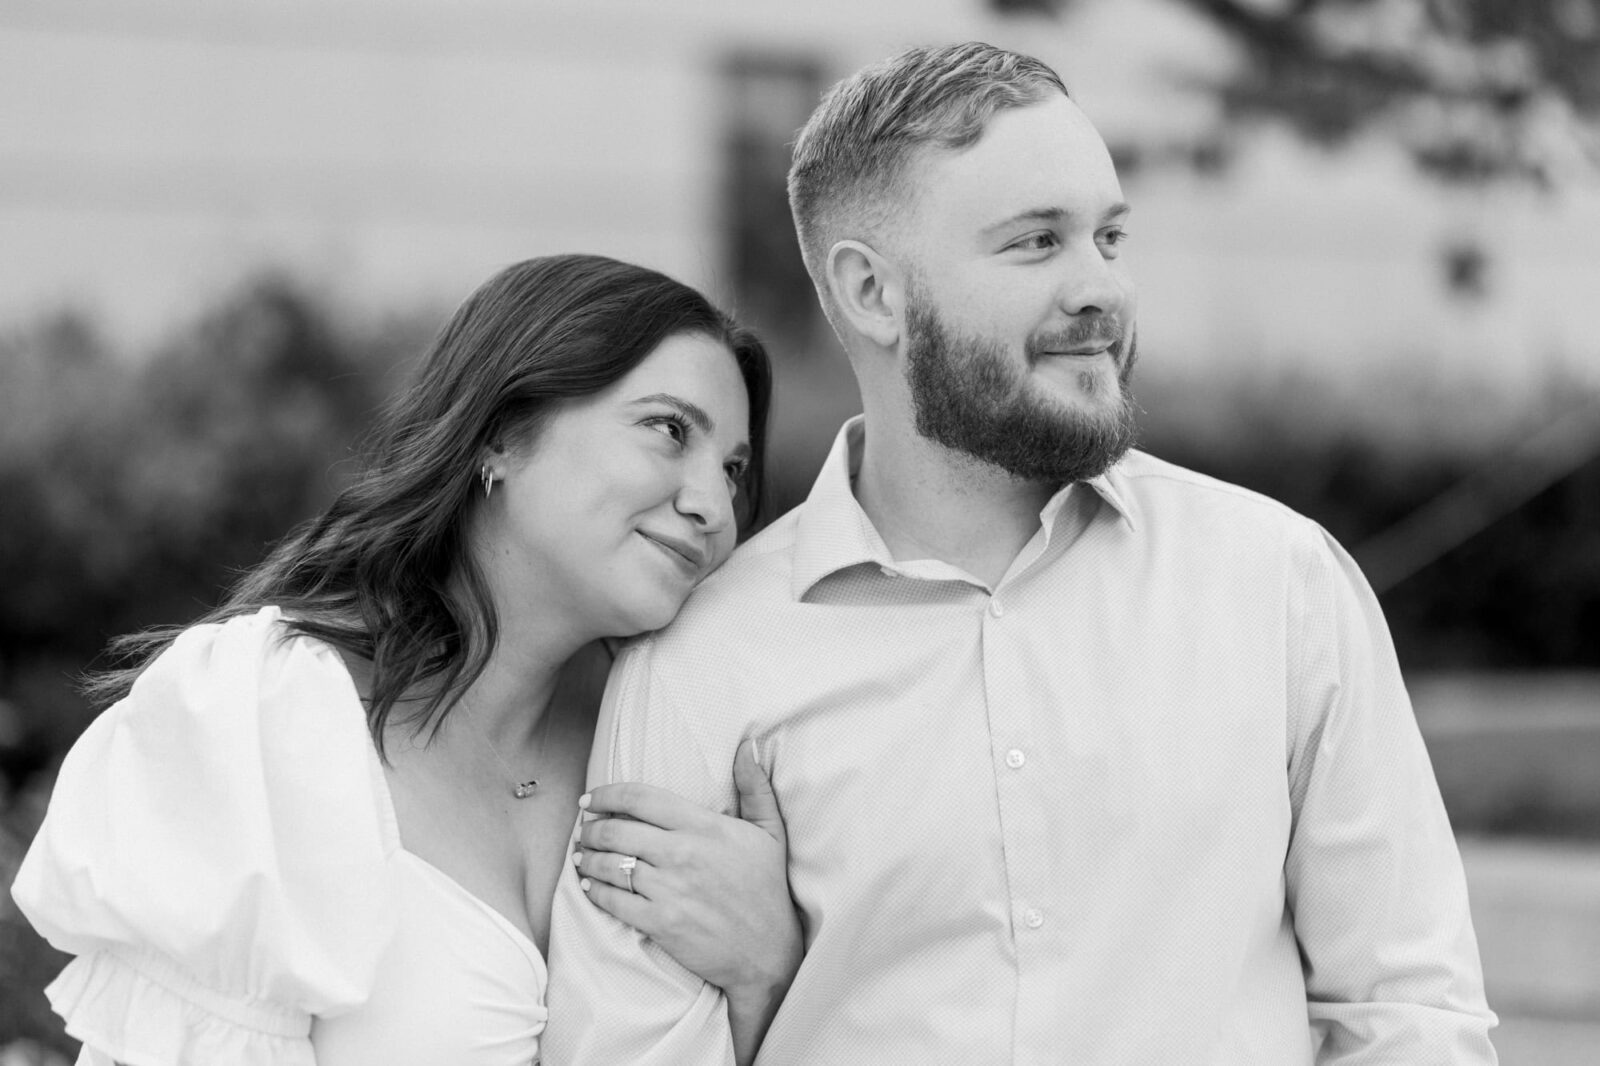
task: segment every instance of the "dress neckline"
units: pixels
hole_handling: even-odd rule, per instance
[[[366,747],[368,768],[382,821],[385,850],[391,857],[396,854],[409,858],[414,866],[422,869],[437,882],[447,887],[452,893],[483,913],[514,942],[518,949],[530,957],[546,981],[548,974],[546,962],[537,945],[514,921],[460,883],[456,878],[404,846],[400,833],[392,795],[380,756],[371,738],[355,680],[339,651],[323,641],[307,637],[324,654],[332,656],[347,683],[346,702],[359,718],[368,740]]]
[[[396,849],[397,854],[410,860],[412,864],[463,901],[484,914],[505,933],[543,974],[546,969],[545,959],[536,944],[510,919],[486,901],[469,890],[451,875],[416,853],[402,846]]]

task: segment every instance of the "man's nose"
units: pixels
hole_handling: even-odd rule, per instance
[[[1124,272],[1116,268],[1113,261],[1107,259],[1096,241],[1089,239],[1076,243],[1071,254],[1062,257],[1061,305],[1064,311],[1073,317],[1096,312],[1123,319],[1132,296],[1132,284]]]

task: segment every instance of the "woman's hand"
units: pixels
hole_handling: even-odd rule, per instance
[[[739,819],[710,812],[666,790],[633,782],[597,787],[587,798],[586,811],[604,817],[585,820],[575,856],[588,896],[595,904],[655,940],[683,966],[728,995],[740,1062],[748,1060],[790,983],[804,953],[801,931],[786,879],[786,834],[771,784],[754,757],[753,743],[746,739],[737,750],[733,770],[739,796]],[[630,874],[622,868],[629,857],[635,860]]]

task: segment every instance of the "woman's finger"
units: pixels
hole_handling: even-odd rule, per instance
[[[579,800],[580,809],[599,814],[621,814],[667,830],[694,828],[704,824],[712,815],[708,811],[668,790],[636,782],[625,782],[598,786]]]
[[[733,774],[738,792],[738,813],[741,818],[763,829],[779,843],[786,846],[786,833],[778,803],[769,778],[758,761],[755,742],[747,737],[738,745],[733,766]]]
[[[647,862],[635,856],[581,849],[573,854],[575,863],[582,876],[603,881],[617,888],[650,898],[649,886],[658,871]],[[625,861],[630,858],[634,860],[631,876],[624,868]]]
[[[590,850],[639,856],[658,866],[668,864],[673,850],[672,835],[669,831],[644,823],[620,817],[603,817],[585,821],[580,830],[579,839],[582,845]]]
[[[650,922],[650,902],[643,897],[612,886],[600,880],[584,877],[579,883],[591,901],[610,914],[631,926],[642,931]]]

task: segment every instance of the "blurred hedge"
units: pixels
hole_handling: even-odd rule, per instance
[[[118,352],[83,319],[69,315],[0,338],[0,488],[0,651],[0,699],[10,704],[13,721],[0,731],[0,770],[30,770],[75,735],[85,719],[68,682],[114,634],[158,622],[183,621],[212,603],[235,569],[257,561],[271,541],[327,500],[340,480],[340,465],[383,394],[392,358],[383,328],[362,336],[336,329],[331,315],[285,279],[260,280],[205,316],[170,344],[153,353]]]

